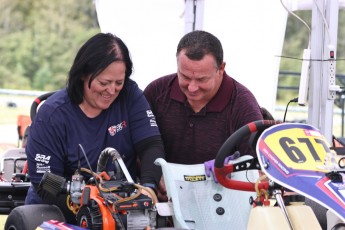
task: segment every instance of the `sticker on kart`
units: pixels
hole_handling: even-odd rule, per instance
[[[343,179],[336,181],[330,179],[333,171],[336,171],[339,167],[341,160],[334,152],[330,150],[328,140],[314,127],[306,124],[292,123],[283,123],[271,127],[263,131],[257,143],[256,150],[262,170],[270,179],[283,186],[322,204],[329,209],[333,210],[341,219],[345,221],[345,185]]]

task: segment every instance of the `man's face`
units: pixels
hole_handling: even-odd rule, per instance
[[[217,67],[215,59],[212,55],[205,55],[202,59],[197,61],[189,59],[182,50],[177,58],[177,70],[179,85],[182,91],[186,96],[192,108],[194,105],[201,108],[197,109],[198,111],[203,107],[214,97],[218,90],[222,81],[224,72],[225,62],[218,68]]]

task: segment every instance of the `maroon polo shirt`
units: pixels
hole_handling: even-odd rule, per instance
[[[215,97],[199,112],[195,113],[190,106],[185,95],[179,88],[177,74],[168,75],[155,80],[146,87],[144,93],[152,108],[152,110],[156,117],[158,126],[162,136],[166,153],[166,160],[169,162],[185,164],[198,164],[215,158],[219,149],[228,137],[239,128],[253,121],[262,120],[260,108],[253,94],[244,86],[229,76],[224,72],[222,83]],[[235,150],[239,150],[243,156],[247,154],[253,155],[255,153],[246,139],[237,146]]]

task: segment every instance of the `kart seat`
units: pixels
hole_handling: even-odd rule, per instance
[[[27,159],[26,153],[24,148],[13,148],[7,150],[2,157],[1,160],[0,170],[1,178],[6,181],[11,181],[12,177],[14,173],[21,173]]]
[[[160,215],[164,215],[163,211],[171,214],[175,228],[204,230],[215,229],[219,230],[226,229],[246,229],[248,220],[252,207],[249,201],[251,197],[256,198],[255,192],[248,192],[228,189],[219,184],[214,182],[212,177],[206,177],[204,164],[189,165],[169,163],[160,158],[155,161],[156,164],[161,166],[167,191],[168,203],[158,203],[157,208]],[[249,180],[255,183],[259,175],[257,170],[241,171],[234,173],[230,176],[235,180],[245,181]],[[250,156],[243,156],[231,162],[234,163],[253,158]],[[172,207],[168,212],[166,212],[166,207]]]
[[[18,115],[17,119],[17,123],[18,139],[18,143],[17,147],[20,147],[20,141],[23,141],[25,134],[25,132],[28,127],[31,123],[31,119],[30,116],[24,115]]]
[[[21,173],[27,158],[24,148],[13,148],[7,150],[0,159],[0,207],[0,214],[9,214],[12,209],[19,206],[24,205],[24,201],[27,193],[27,191],[30,186],[30,182],[27,182],[27,179],[25,175],[21,175]]]

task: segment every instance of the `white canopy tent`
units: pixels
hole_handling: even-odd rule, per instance
[[[321,130],[329,141],[332,135],[332,127],[334,96],[336,88],[335,81],[329,73],[329,46],[336,53],[338,18],[338,10],[345,5],[345,0],[285,0],[281,2],[277,0],[270,0],[260,1],[254,0],[240,1],[216,0],[95,0],[96,8],[101,31],[114,33],[123,39],[129,47],[133,59],[135,71],[133,77],[143,90],[149,82],[159,77],[176,71],[176,63],[175,54],[178,40],[187,32],[197,29],[209,31],[220,39],[224,48],[224,59],[227,64],[226,69],[228,74],[249,88],[255,95],[260,105],[266,107],[270,112],[274,111],[281,53],[284,40],[288,11],[307,10],[312,10],[311,41],[311,59],[326,60],[322,62],[310,62],[309,94],[308,113],[308,122]],[[333,67],[335,71],[335,61]]]
[[[132,56],[134,67],[134,72],[132,77],[139,85],[143,90],[148,83],[160,76],[176,71],[176,62],[175,55],[177,43],[184,33],[184,2],[181,0],[122,0],[95,0],[98,19],[101,31],[114,33],[122,39],[128,46]]]
[[[176,61],[175,54],[178,41],[185,33],[193,30],[193,21],[196,29],[201,29],[211,32],[221,40],[224,48],[224,58],[227,64],[226,69],[227,73],[240,82],[247,86],[254,94],[261,105],[273,111],[275,102],[281,50],[284,38],[287,15],[286,11],[277,0],[258,1],[250,0],[245,3],[241,1],[209,0],[188,1],[180,0],[95,0],[100,27],[102,32],[110,32],[116,34],[126,42],[132,54],[135,71],[133,77],[142,89],[151,81],[161,76],[176,72]],[[196,3],[197,13],[194,21],[194,3]]]

